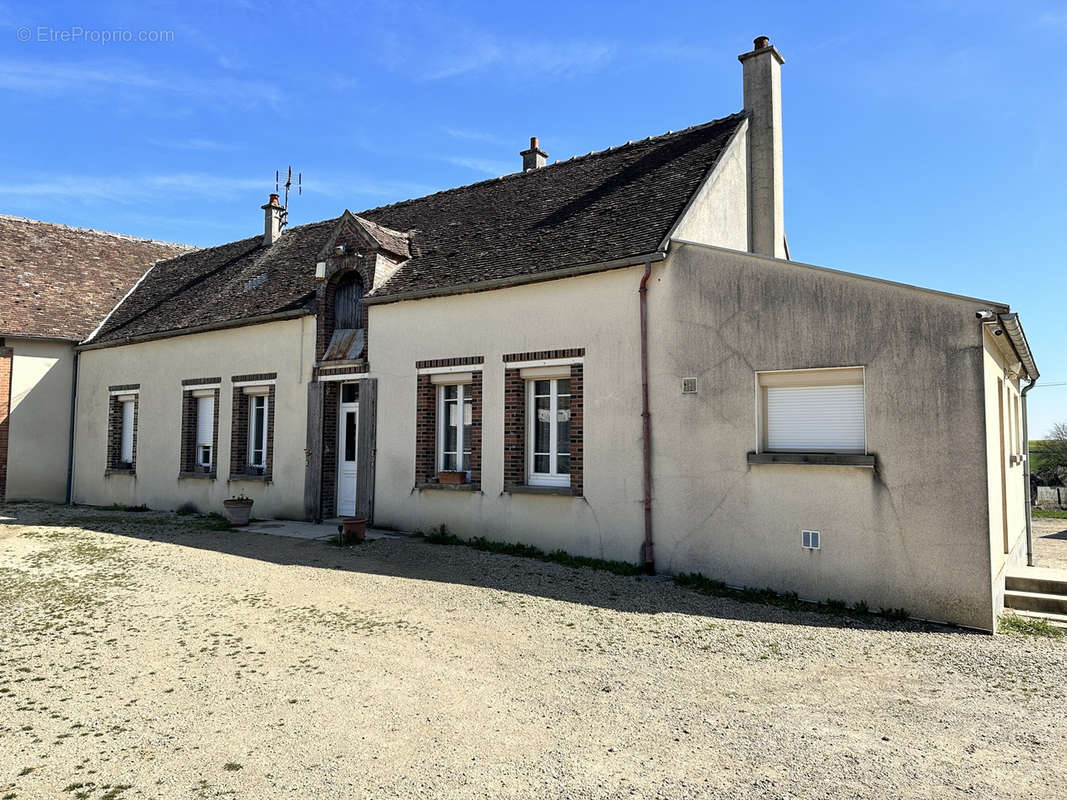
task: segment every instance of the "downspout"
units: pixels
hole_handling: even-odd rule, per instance
[[[69,426],[68,449],[68,463],[66,485],[65,504],[70,505],[72,501],[74,462],[75,432],[79,358],[80,353],[76,348],[73,355],[72,380]]]
[[[1022,425],[1023,439],[1026,449],[1024,465],[1024,493],[1026,512],[1026,537],[1027,565],[1031,567],[1035,566],[1034,562],[1033,547],[1031,487],[1030,451],[1028,433],[1027,392],[1037,383],[1037,378],[1031,378],[1027,386],[1023,388],[1020,394],[1022,401]]]
[[[647,293],[649,280],[651,275],[651,260],[645,262],[645,270],[639,288],[640,322],[640,345],[642,396],[643,480],[644,524],[643,569],[647,574],[655,574],[655,567],[652,516],[652,504],[651,429],[649,402],[648,367]]]

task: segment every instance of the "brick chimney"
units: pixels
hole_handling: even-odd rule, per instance
[[[530,149],[519,152],[523,159],[523,172],[539,168],[545,166],[548,154],[539,148],[538,137],[531,137],[530,142]]]
[[[260,207],[264,210],[264,231],[263,242],[264,246],[270,246],[280,237],[282,228],[285,223],[285,209],[280,203],[279,195],[271,193],[267,204]]]
[[[738,56],[743,68],[743,86],[744,108],[748,115],[747,154],[748,166],[749,250],[754,253],[786,259],[784,215],[782,128],[780,69],[785,60],[765,35],[754,39],[754,49]]]

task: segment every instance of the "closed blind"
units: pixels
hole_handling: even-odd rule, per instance
[[[214,397],[208,396],[197,398],[197,445],[202,446],[211,445],[213,440],[214,416]]]
[[[128,463],[133,461],[133,434],[134,412],[134,401],[124,401],[122,404],[122,425],[121,438],[120,457],[122,461]]]
[[[766,387],[766,399],[767,449],[772,451],[835,452],[865,452],[864,390],[862,385],[840,386],[792,387]]]

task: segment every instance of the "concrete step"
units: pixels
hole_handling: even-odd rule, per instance
[[[1020,610],[1014,610],[1013,613],[1020,617],[1035,619],[1043,619],[1049,622],[1053,626],[1067,630],[1067,614],[1059,614]]]
[[[1005,588],[1010,590],[1067,596],[1067,571],[1034,567],[1013,567],[1008,570],[1005,577]]]
[[[1004,596],[1004,607],[1018,610],[1067,615],[1067,594],[1057,594],[1015,590],[1006,590]]]

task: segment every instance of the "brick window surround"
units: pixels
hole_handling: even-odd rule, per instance
[[[433,374],[417,374],[415,478],[416,485],[438,484],[437,439],[437,385],[433,383]],[[472,417],[470,447],[471,451],[470,488],[475,491],[481,489],[482,430],[483,392],[482,369],[471,370],[472,377],[469,387]],[[484,356],[463,357],[422,360],[416,362],[416,370],[450,367],[477,366],[484,364]]]
[[[13,348],[6,346],[4,340],[0,338],[0,503],[6,499],[6,489],[9,433],[9,420],[13,361]]]
[[[267,406],[265,470],[263,474],[256,474],[249,465],[249,435],[250,403],[254,396],[245,394],[245,388],[252,388],[247,385],[234,385],[232,389],[230,475],[230,480],[256,480],[271,481],[273,473],[274,435],[276,411],[276,397],[275,386],[272,382],[266,387]],[[258,381],[264,382],[277,380],[277,373],[256,373],[252,374],[232,376],[231,382],[235,384],[249,384]]]
[[[182,381],[181,430],[180,475],[184,477],[216,477],[219,458],[218,446],[220,389],[221,377],[186,379]],[[198,391],[195,387],[202,389],[213,389],[214,407],[212,426],[212,463],[210,471],[206,472],[197,462],[198,400],[194,393]]]
[[[109,385],[109,394],[107,454],[107,473],[135,473],[136,469],[139,417],[140,384]],[[128,465],[121,460],[122,426],[122,402],[119,398],[126,392],[133,393],[132,458]]]
[[[585,357],[584,347],[503,355],[505,368],[504,385],[504,492],[526,485],[527,457],[526,380],[522,377],[520,368],[507,365],[523,362]],[[571,418],[569,431],[570,495],[583,496],[584,487],[584,363],[569,364]],[[559,492],[566,493],[568,489],[564,488]]]

